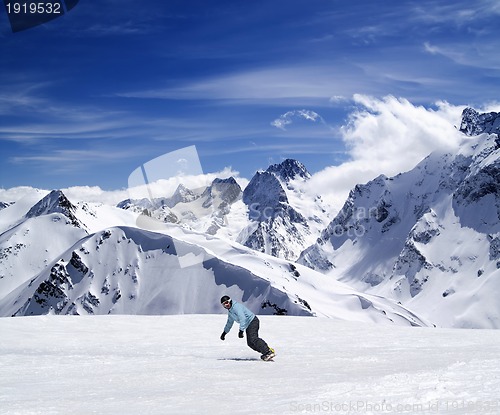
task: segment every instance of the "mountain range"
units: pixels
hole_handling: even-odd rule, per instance
[[[432,153],[413,169],[393,177],[380,176],[365,184],[355,186],[342,209],[323,232],[317,242],[302,252],[298,262],[320,271],[337,280],[345,282],[362,291],[394,299],[414,311],[428,317],[436,324],[447,327],[500,327],[500,305],[496,299],[500,293],[500,142],[499,135],[500,117],[498,113],[480,114],[470,108],[464,110],[460,129],[464,134],[463,142],[456,153]]]
[[[337,213],[309,187],[311,175],[301,162],[289,159],[256,173],[243,189],[234,178],[215,179],[207,186],[192,190],[180,184],[174,193],[157,199],[124,200],[116,206],[69,200],[60,189],[48,192],[35,189],[18,202],[0,201],[0,316],[48,314],[155,314],[222,313],[218,298],[225,293],[243,302],[257,313],[329,317],[347,320],[426,326],[500,328],[500,306],[496,300],[500,290],[500,116],[496,113],[481,114],[470,108],[463,111],[460,129],[464,136],[460,148],[454,153],[433,152],[411,170],[392,177],[380,176],[352,189],[342,209]]]

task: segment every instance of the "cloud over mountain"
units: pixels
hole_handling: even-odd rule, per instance
[[[445,102],[437,102],[435,109],[415,105],[405,99],[389,96],[379,99],[364,95],[354,95],[353,101],[357,109],[351,113],[347,125],[341,128],[340,133],[346,146],[347,161],[335,166],[328,167],[314,175],[312,181],[320,193],[331,197],[330,201],[340,208],[349,191],[355,184],[367,182],[380,174],[392,175],[409,170],[435,149],[444,151],[457,149],[462,137],[456,126],[460,124],[460,116],[464,106],[454,106]]]

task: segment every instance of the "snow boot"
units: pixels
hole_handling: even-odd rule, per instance
[[[268,361],[272,359],[276,354],[275,355],[275,350],[271,348],[269,348],[269,351],[261,356],[261,359],[265,361]]]

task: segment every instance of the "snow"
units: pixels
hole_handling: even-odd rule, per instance
[[[2,369],[0,380],[0,412],[5,415],[24,414],[183,414],[286,414],[309,413],[360,414],[438,414],[500,414],[500,332],[492,330],[463,330],[372,325],[321,318],[301,317],[261,316],[261,335],[277,352],[275,362],[260,362],[258,354],[248,348],[234,328],[223,342],[218,339],[226,320],[224,315],[128,316],[49,316],[0,318],[0,365]]]
[[[460,147],[449,153],[434,152],[411,170],[392,177],[381,175],[368,183],[355,186],[338,215],[323,201],[305,168],[300,162],[288,159],[256,174],[243,191],[234,179],[208,180],[209,187],[179,187],[177,204],[167,202],[166,187],[154,182],[154,200],[124,201],[118,207],[87,201],[75,194],[68,200],[62,192],[22,188],[0,192],[5,198],[0,207],[0,316],[45,314],[51,312],[58,314],[212,314],[218,312],[217,298],[227,293],[246,302],[250,308],[267,315],[286,309],[288,316],[316,315],[352,322],[464,328],[500,328],[500,202],[499,171],[500,143],[496,135],[483,134],[472,138],[464,136]],[[154,201],[158,205],[151,211],[142,211]],[[174,214],[182,219],[180,224],[172,224]],[[186,189],[197,189],[197,198]]]
[[[237,244],[231,245],[213,236],[195,233],[173,225],[165,225],[165,231],[170,228],[172,236],[131,227],[115,227],[88,236],[80,240],[33,278],[28,280],[0,299],[0,316],[54,314],[139,314],[143,315],[208,314],[222,312],[217,303],[222,295],[227,294],[238,301],[243,300],[252,311],[261,314],[273,314],[281,309],[286,310],[286,314],[295,316],[312,315],[331,317],[348,321],[375,322],[379,324],[429,326],[432,322],[424,320],[395,302],[378,296],[366,295],[304,266],[256,252]]]
[[[50,193],[33,189],[30,193],[24,188],[24,196],[11,205],[0,211],[0,298],[34,277],[56,259],[60,258],[66,250],[78,241],[87,236],[87,232],[97,232],[109,226],[127,225],[131,226],[135,225],[137,215],[122,209],[97,203],[75,202],[75,216],[84,228],[77,227],[66,215],[64,211],[56,211],[31,217],[25,215],[37,206],[44,206],[45,199],[50,199]]]
[[[9,229],[15,226],[21,222],[21,216],[26,214],[33,206],[49,193],[49,192],[31,188],[30,190],[24,189],[22,196],[15,200],[13,204],[4,209],[1,210],[0,219],[0,234]],[[9,200],[2,200],[5,202],[11,202],[10,198]]]
[[[470,328],[500,328],[500,305],[498,301],[500,266],[495,249],[496,241],[500,234],[500,211],[498,179],[500,149],[495,135],[482,135],[475,137],[465,137],[459,149],[452,153],[435,152],[428,156],[413,169],[390,178],[382,175],[364,185],[357,185],[351,192],[343,208],[323,232],[318,242],[305,250],[297,261],[363,292],[392,299],[422,317],[441,327]]]
[[[11,291],[37,274],[47,266],[54,258],[59,256],[73,243],[86,235],[85,230],[67,225],[68,218],[59,213],[34,218],[30,218],[5,232],[0,234],[0,296]],[[51,238],[49,243],[41,243],[47,239],[47,235],[57,235],[57,237]]]

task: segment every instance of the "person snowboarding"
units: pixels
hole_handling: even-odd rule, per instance
[[[223,332],[219,338],[224,341],[226,334],[228,334],[232,327],[235,321],[240,325],[238,335],[240,339],[244,337],[243,333],[246,332],[247,340],[247,345],[252,349],[260,353],[261,353],[261,360],[268,361],[274,357],[275,353],[274,349],[270,348],[265,341],[258,336],[259,324],[259,320],[255,314],[242,304],[232,300],[229,296],[225,295],[220,299],[221,304],[228,312],[228,318]]]

